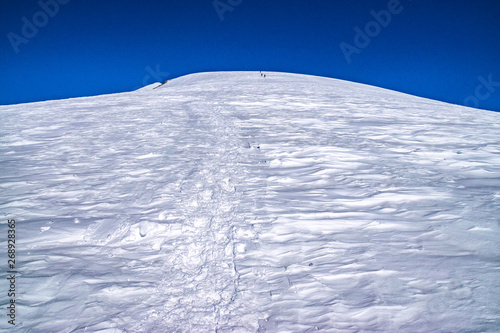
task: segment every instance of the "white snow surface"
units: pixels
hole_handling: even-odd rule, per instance
[[[1,330],[29,332],[500,332],[500,114],[447,104],[361,84],[320,77],[269,72],[264,80],[258,72],[218,72],[194,74],[175,79],[156,89],[151,86],[133,92],[0,107],[0,239],[3,256],[0,288]],[[17,220],[17,326],[7,325],[7,219]]]

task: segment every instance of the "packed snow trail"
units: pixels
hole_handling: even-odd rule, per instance
[[[129,93],[0,107],[0,188],[1,231],[5,235],[7,218],[18,220],[18,331],[26,332],[497,332],[500,325],[499,257],[500,221],[500,114],[446,104],[345,81],[291,74],[267,73],[265,80],[257,72],[199,73],[175,79],[154,90],[152,86]],[[4,309],[9,299],[1,292],[0,301]],[[10,329],[4,319],[0,328]]]

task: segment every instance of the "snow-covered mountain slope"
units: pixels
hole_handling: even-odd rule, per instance
[[[7,219],[17,220],[17,330],[24,332],[496,332],[500,331],[500,114],[441,103],[373,87],[333,79],[269,72],[264,80],[258,72],[199,73],[175,79],[156,89],[149,88],[127,93],[0,107],[0,197],[2,265],[0,304],[6,313]],[[11,330],[3,313],[0,326]]]

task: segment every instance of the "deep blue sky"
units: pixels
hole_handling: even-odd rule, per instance
[[[245,70],[281,71],[318,75],[360,82],[453,103],[475,105],[481,108],[500,111],[500,0],[403,0],[381,0],[366,1],[342,0],[217,0],[233,10],[218,13],[212,0],[147,1],[117,0],[61,0],[57,13],[46,14],[38,1],[0,0],[0,104],[8,104],[128,91],[150,83],[200,71]],[[357,51],[349,55],[350,63],[339,45],[343,42],[355,47],[356,26],[363,31],[369,27],[369,41],[359,38]],[[376,23],[371,11],[379,12],[389,7],[393,10],[388,25]],[[40,0],[48,5],[57,0]],[[54,6],[50,4],[47,11],[54,11]],[[28,29],[34,23],[37,31]]]

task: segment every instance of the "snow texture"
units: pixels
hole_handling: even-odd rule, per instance
[[[134,92],[0,107],[0,179],[1,249],[5,254],[0,286],[0,303],[4,311],[7,303],[6,262],[7,219],[17,219],[18,324],[13,330],[3,313],[0,328],[6,331],[39,332],[494,332],[500,331],[500,114],[446,104],[369,86],[320,77],[268,72],[265,79],[257,72],[222,72],[194,74],[175,79],[154,90],[152,85]]]

